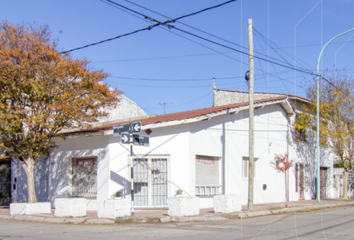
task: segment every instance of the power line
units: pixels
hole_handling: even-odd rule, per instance
[[[156,27],[160,25],[160,23],[158,23],[156,24],[151,26],[151,24],[149,27],[136,30],[132,32],[116,36],[116,37],[111,38],[107,39],[97,42],[89,44],[79,47],[64,51],[60,52],[63,53],[67,53],[78,50],[93,46],[100,44],[117,39],[123,37],[131,35],[142,31],[151,30],[151,29]]]
[[[210,81],[213,79],[211,78],[200,78],[192,79],[194,78],[181,79],[177,79],[159,78],[136,78],[132,77],[116,76],[108,76],[108,78],[127,79],[132,80],[145,81],[149,81],[176,82],[183,82],[202,81]],[[237,79],[242,79],[245,77],[243,76],[233,76],[231,77],[214,77],[218,80]],[[262,77],[268,75],[266,74],[257,74],[256,77]],[[290,71],[291,70],[289,70],[280,72],[281,73],[286,73]]]
[[[240,50],[230,47],[220,43],[214,41],[200,36],[184,30],[171,25],[170,24],[171,28],[172,28],[187,34],[209,42],[217,45],[240,53],[248,56],[249,54]],[[317,75],[313,73],[312,72],[299,69],[292,66],[288,66],[272,61],[262,58],[258,56],[254,55],[253,57],[267,62],[293,70],[301,72],[312,75]]]
[[[189,14],[187,14],[183,16],[173,19],[172,22],[175,22],[181,19],[195,15],[203,12],[206,11],[216,8],[217,8],[230,3],[233,2],[238,1],[236,0],[230,0],[228,1],[223,3],[210,7],[206,8],[196,12]]]
[[[179,21],[178,23],[193,29],[201,32],[208,35],[213,37],[231,44],[235,45],[239,47],[247,50],[248,48],[230,41],[226,39],[220,37],[205,31],[192,26]],[[157,12],[148,8],[133,2],[128,0],[124,0],[127,2],[144,9],[149,11],[166,18],[171,18],[167,16]],[[281,60],[271,57],[268,56],[268,55],[260,53],[261,52],[253,51],[256,53],[263,56],[268,57],[274,60],[282,62]],[[288,62],[284,62],[282,63],[286,63]]]
[[[170,29],[172,28],[187,34],[209,42],[229,49],[246,55],[248,56],[249,54],[240,50],[229,47],[225,45],[197,35],[176,27],[173,25],[168,24],[168,23],[173,22],[179,19],[181,19],[181,17],[170,20],[164,21],[166,22],[161,22],[141,13],[117,3],[114,2],[110,0],[105,0],[111,3],[116,5],[133,12],[151,20],[157,22],[155,25],[145,28],[134,31],[130,33],[125,34],[112,38],[101,41],[76,48],[66,51],[65,51],[61,53],[65,53],[81,49],[113,40],[121,37],[130,35],[141,31],[150,30],[155,27],[158,26],[162,25],[167,27]],[[278,65],[283,67],[301,72],[312,75],[314,75],[312,72],[306,71],[299,69],[295,68],[292,66],[288,66],[272,61],[256,56],[254,56],[254,57],[264,61]],[[201,12],[199,11],[187,15],[181,16],[184,17],[191,16]],[[209,8],[200,11],[204,11],[221,6],[220,4]],[[229,3],[235,1],[235,0],[231,1],[228,1],[224,4]]]
[[[93,46],[100,44],[117,39],[122,37],[127,36],[143,31],[150,30],[158,26],[167,24],[168,29],[172,25],[168,25],[167,23],[174,22],[180,19],[195,15],[208,10],[214,9],[229,3],[236,1],[237,0],[230,0],[224,3],[220,4],[195,12],[170,20],[163,22],[157,20],[125,6],[110,0],[106,0],[106,1],[132,12],[152,21],[157,23],[156,24],[148,26],[149,27],[141,29],[128,33],[124,34],[111,38],[107,39],[97,42],[85,45],[81,47],[74,48],[69,50],[63,51],[60,53],[67,53],[78,50]]]
[[[267,41],[269,41],[271,44],[272,45],[276,47],[271,47],[272,50],[284,60],[287,64],[292,65],[276,50],[278,49],[287,55],[288,57],[293,58],[294,56],[290,53],[288,51],[284,50],[278,45],[276,43],[269,39],[260,32],[257,29],[253,28],[256,34],[254,35],[259,35],[264,42]],[[312,68],[312,66],[305,62],[300,59],[301,62],[299,62],[299,64],[303,66],[303,69],[306,69],[306,67],[301,63],[302,62],[308,66],[308,67]]]

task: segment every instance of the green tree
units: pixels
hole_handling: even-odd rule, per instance
[[[87,60],[78,60],[71,58],[69,54],[62,55],[56,48],[55,41],[52,41],[49,29],[45,26],[31,26],[27,27],[22,25],[15,26],[5,22],[0,25],[0,150],[5,150],[14,158],[19,159],[27,175],[28,193],[28,203],[37,202],[34,181],[34,164],[39,157],[50,153],[52,149],[57,147],[53,139],[57,137],[64,138],[61,131],[76,128],[87,128],[101,117],[107,116],[105,109],[116,104],[119,92],[100,82],[108,75],[100,71],[95,71],[89,68]]]
[[[328,147],[332,149],[337,159],[337,165],[342,166],[344,171],[343,198],[347,198],[348,182],[348,177],[351,171],[353,173],[354,153],[354,147],[353,143],[354,137],[354,93],[352,90],[354,85],[351,79],[348,79],[346,75],[339,74],[335,74],[328,79],[332,84],[326,83],[321,84],[320,99],[320,142],[322,147]],[[299,115],[301,120],[294,124],[298,128],[304,127],[315,126],[313,120],[315,120],[317,104],[316,103],[316,85],[314,84],[307,88],[307,97],[311,102],[305,111],[308,112],[301,115]]]

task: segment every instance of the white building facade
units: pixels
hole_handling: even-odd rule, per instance
[[[80,131],[68,133],[67,140],[57,140],[58,147],[50,156],[48,184],[48,195],[51,202],[56,198],[80,196],[91,199],[89,209],[97,208],[96,200],[111,199],[114,195],[129,198],[131,189],[130,146],[122,143],[120,136],[113,136],[113,125],[124,124],[140,120],[142,127],[141,135],[148,135],[150,139],[150,146],[133,146],[134,180],[134,203],[136,207],[149,208],[166,207],[167,198],[174,196],[179,189],[183,195],[200,197],[200,208],[212,207],[212,197],[217,194],[241,194],[243,204],[247,204],[248,188],[248,168],[249,134],[248,103],[232,103],[232,104],[191,111],[139,119],[132,121],[117,122],[97,127],[89,131]],[[264,99],[259,98],[255,103],[255,163],[254,204],[285,202],[285,181],[283,173],[278,173],[272,164],[275,154],[288,154],[296,163],[289,171],[289,197],[291,201],[314,198],[316,190],[313,186],[314,173],[311,169],[314,159],[303,159],[303,152],[292,130],[292,125],[295,118],[295,110],[287,96],[274,96]],[[327,178],[325,186],[327,197],[331,197],[330,166],[332,161],[329,157],[326,170]],[[313,151],[307,147],[307,151]]]

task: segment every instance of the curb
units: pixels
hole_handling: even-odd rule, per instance
[[[242,219],[287,213],[306,212],[330,208],[344,207],[349,206],[354,206],[354,202],[341,202],[337,203],[318,205],[313,205],[298,207],[293,207],[278,209],[262,211],[242,212],[238,212],[220,215],[190,216],[175,217],[171,216],[159,217],[124,217],[115,219],[93,218],[82,217],[78,218],[70,218],[54,217],[42,216],[20,215],[0,215],[0,220],[13,220],[37,222],[47,223],[64,224],[76,224],[99,225],[129,224],[150,223],[172,223],[193,222],[216,221],[223,221],[231,219]]]

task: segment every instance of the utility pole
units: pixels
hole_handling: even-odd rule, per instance
[[[254,72],[253,49],[253,38],[252,31],[253,33],[252,19],[248,19],[248,26],[249,48],[249,102],[249,177],[248,200],[248,211],[252,211],[253,209],[254,186],[254,167],[255,169],[254,162]]]
[[[158,104],[163,105],[164,109],[163,114],[165,114],[165,108],[166,104],[170,104],[169,103],[163,102],[164,103],[160,103]]]

